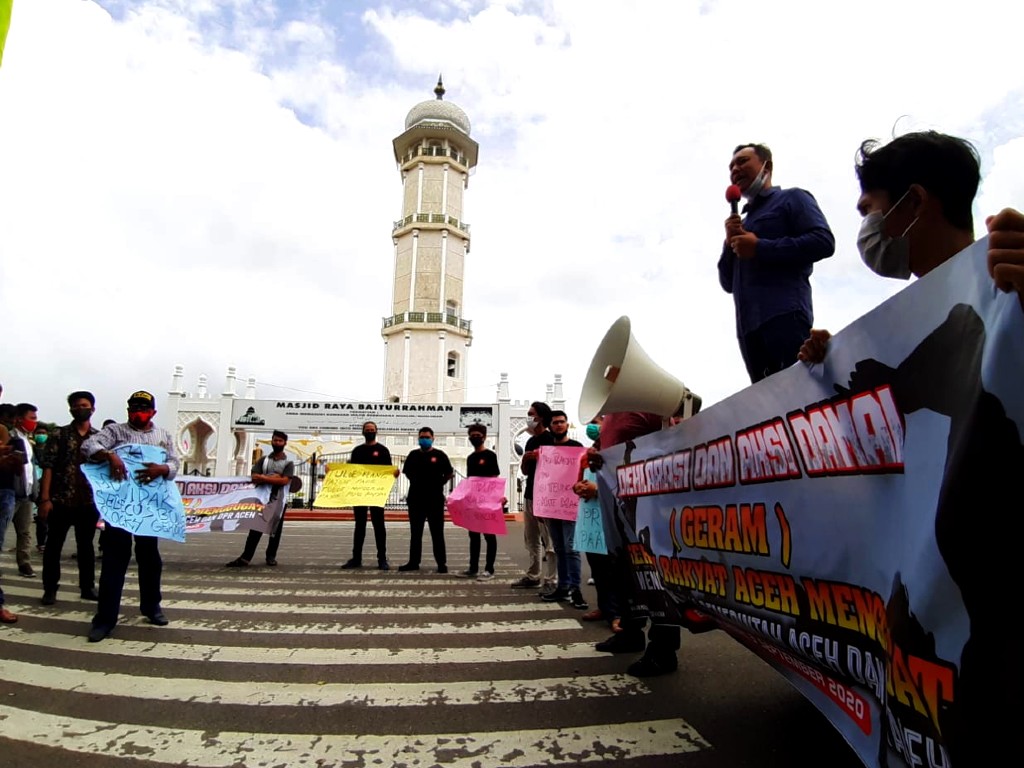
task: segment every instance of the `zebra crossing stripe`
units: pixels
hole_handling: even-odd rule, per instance
[[[226,731],[216,732],[109,722],[28,711],[0,705],[0,727],[6,739],[80,753],[110,757],[139,757],[157,764],[211,768],[231,768],[244,758],[245,765],[321,766],[350,760],[365,765],[412,766],[441,764],[455,768],[472,768],[482,765],[500,765],[506,768],[523,768],[540,764],[605,762],[614,754],[617,761],[695,752],[711,746],[682,718],[567,728],[468,733],[378,735],[370,734],[295,734],[267,735]]]
[[[395,604],[381,605],[364,605],[329,603],[311,604],[286,602],[272,603],[262,601],[263,593],[233,592],[236,597],[245,598],[247,602],[223,602],[219,600],[167,600],[164,604],[170,610],[211,611],[222,613],[236,612],[286,614],[336,615],[342,612],[361,615],[428,615],[502,613],[509,612],[509,604],[475,604],[465,603],[442,605]],[[519,614],[564,612],[564,608],[556,603],[538,601],[514,606],[514,611]],[[9,596],[36,598],[39,594],[38,590],[4,586],[4,593]],[[67,602],[80,606],[87,604],[72,597]],[[391,599],[391,593],[380,592],[377,597]],[[258,597],[262,602],[251,602]],[[26,609],[18,608],[18,612],[23,613]]]
[[[459,635],[563,631],[581,631],[581,625],[576,619],[557,619],[468,622],[464,623],[437,622],[410,624],[370,624],[351,621],[292,624],[249,620],[244,618],[225,618],[217,620],[175,619],[164,631],[214,632],[237,631],[253,634],[326,635],[336,636],[353,635],[365,636],[370,635],[394,636],[399,635],[437,635],[452,636]],[[19,616],[43,618],[87,624],[91,622],[93,612],[61,611],[39,606],[18,609]],[[148,626],[148,621],[142,616],[121,617],[119,626]],[[359,609],[340,606],[334,614],[359,616]],[[174,603],[164,603],[170,608]]]
[[[177,591],[186,592],[191,596],[224,596],[239,595],[263,598],[319,598],[342,599],[406,599],[410,598],[479,599],[482,591],[473,589],[458,589],[460,582],[451,584],[451,588],[435,589],[354,589],[343,588],[327,589],[262,588],[255,584],[245,584],[229,587],[184,586]],[[5,583],[3,587],[5,594],[29,598],[35,602],[42,594],[42,590],[12,586]],[[133,579],[125,583],[125,595],[136,595],[138,591],[137,581]],[[172,597],[176,589],[173,581],[163,580],[162,587],[164,594]],[[59,600],[78,601],[75,592],[69,590],[66,597],[57,596]],[[535,602],[537,592],[532,591],[526,596],[532,596]],[[278,581],[272,583],[278,587],[282,583]],[[20,612],[22,607],[18,604],[16,612]],[[209,583],[208,579],[202,583]]]
[[[247,663],[266,665],[384,665],[483,664],[602,658],[591,642],[541,645],[524,645],[454,648],[305,648],[292,645],[267,647],[230,646],[174,643],[166,632],[167,628],[147,627],[154,637],[147,641],[119,640],[116,628],[113,636],[98,644],[87,643],[85,636],[89,624],[83,623],[80,635],[30,631],[17,627],[6,627],[0,634],[0,658],[11,658],[13,654],[3,647],[8,644],[47,648],[53,651],[53,658],[60,658],[59,652],[68,651],[104,655],[182,661],[198,661],[236,664]]]
[[[282,683],[213,681],[201,679],[148,677],[116,673],[94,672],[6,660],[0,668],[0,679],[9,683],[80,694],[106,696],[129,696],[133,698],[194,704],[226,704],[252,706],[325,706],[352,705],[379,707],[435,706],[548,702],[585,698],[614,697],[649,694],[650,690],[640,680],[622,675],[581,676],[523,681],[518,680],[403,683],[316,683],[312,684]]]

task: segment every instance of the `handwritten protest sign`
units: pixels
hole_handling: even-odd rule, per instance
[[[333,463],[328,465],[328,473],[313,506],[317,508],[340,508],[354,506],[366,506],[381,507],[385,505],[394,483],[394,467],[389,465],[370,465],[343,463]]]
[[[503,510],[502,500],[505,496],[506,480],[500,477],[465,477],[447,498],[447,509],[454,523],[470,531],[500,535],[505,535],[507,531]]]
[[[94,500],[101,517],[109,525],[143,536],[156,536],[180,542],[185,541],[185,519],[183,503],[176,484],[161,477],[145,485],[135,479],[135,472],[143,468],[146,463],[166,463],[166,451],[159,446],[127,444],[113,449],[125,464],[128,474],[127,480],[118,481],[112,480],[107,462],[99,464],[85,463],[80,468],[92,487]]]
[[[589,552],[599,554],[607,554],[608,550],[604,535],[604,530],[600,502],[598,498],[588,500],[578,499],[578,511],[574,530],[573,549],[579,552]],[[596,474],[588,468],[584,473],[584,479],[596,483]]]
[[[185,508],[186,529],[189,533],[242,530],[256,530],[266,534],[273,531],[283,511],[287,495],[286,489],[282,489],[275,500],[270,500],[273,487],[269,485],[254,485],[250,477],[187,477],[177,477],[176,482]]]
[[[572,488],[577,481],[579,473],[580,458],[587,449],[579,447],[542,446],[539,450],[539,455],[534,485],[533,512],[535,516],[573,521],[577,515],[579,498],[573,493]]]

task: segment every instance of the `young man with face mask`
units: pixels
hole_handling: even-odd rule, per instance
[[[575,520],[564,520],[555,518],[545,520],[555,550],[557,571],[557,583],[554,589],[540,596],[546,602],[570,602],[573,607],[585,611],[589,606],[583,597],[580,589],[581,577],[581,557],[579,552],[573,548],[575,528]],[[551,414],[550,426],[552,437],[551,445],[555,447],[584,447],[581,443],[569,437],[568,431],[569,425],[567,415],[563,410],[554,410]]]
[[[984,322],[967,302],[953,306],[944,322],[894,365],[871,359],[858,361],[850,375],[850,395],[887,385],[901,415],[927,411],[945,420],[945,470],[934,493],[934,546],[962,600],[968,631],[944,706],[937,712],[949,765],[1024,765],[1024,743],[1016,735],[1022,712],[1019,691],[1024,681],[1020,638],[1006,624],[1005,594],[997,585],[1017,583],[1019,543],[1024,536],[1020,505],[1012,491],[1013,479],[1024,464],[1024,440],[1006,405],[987,388],[977,350],[987,336]],[[864,218],[857,244],[866,265],[879,275],[901,279],[925,276],[975,242],[971,207],[980,182],[980,159],[971,144],[959,138],[930,131],[907,134],[884,145],[871,141],[862,143],[856,168],[862,191],[857,207]],[[1024,312],[1024,215],[1007,208],[986,220],[989,236],[987,266],[997,289],[1018,292],[1018,303]],[[801,350],[801,359],[814,363],[825,360],[829,332],[814,331]],[[979,508],[978,499],[990,486],[1004,502]],[[916,423],[907,418],[907,429],[916,429]]]
[[[468,427],[468,439],[474,450],[467,458],[467,477],[500,477],[500,469],[496,453],[484,447],[488,428],[482,424],[474,424]],[[497,538],[495,534],[482,534],[486,544],[485,571],[479,575],[479,562],[481,547],[481,533],[469,530],[470,552],[468,569],[456,575],[465,578],[475,578],[479,581],[487,581],[494,577],[497,546]],[[502,499],[503,507],[507,500]]]
[[[933,131],[908,133],[884,145],[869,139],[860,146],[856,170],[862,191],[856,206],[863,218],[857,244],[864,265],[880,276],[904,280],[925,275],[974,243],[973,202],[980,184],[980,162],[975,148],[962,139]],[[1024,262],[1018,261],[1024,242],[1022,215],[1010,208],[986,220],[990,233],[989,271],[1000,290],[1016,290],[1024,307]],[[830,332],[818,328],[809,332],[798,358],[807,363],[821,363],[825,358]]]
[[[270,500],[276,500],[281,493],[286,493],[294,473],[294,464],[285,451],[289,435],[276,429],[272,434],[271,445],[272,451],[270,455],[261,457],[252,469],[251,478],[255,485],[272,485]],[[258,545],[263,533],[256,530],[249,530],[242,555],[225,565],[234,568],[248,566],[254,557]],[[283,523],[286,511],[285,506],[268,543],[265,554],[267,566],[277,566],[276,555],[279,547],[283,529]]]
[[[729,165],[731,183],[737,185],[748,202],[743,209],[744,219],[736,212],[725,221],[726,237],[718,264],[720,285],[734,297],[737,335],[742,356],[752,383],[794,364],[799,350],[813,323],[812,295],[809,281],[815,262],[834,255],[835,241],[826,220],[812,195],[799,188],[772,187],[773,162],[771,152],[764,144],[747,144],[736,147]]]
[[[340,567],[344,569],[353,569],[362,567],[362,554],[366,531],[367,516],[369,512],[373,527],[379,570],[389,570],[390,566],[387,559],[386,536],[386,526],[383,507],[354,506],[353,510],[355,525],[353,537],[352,558]],[[353,449],[349,460],[350,464],[388,466],[392,465],[392,457],[388,448],[377,441],[378,426],[370,420],[362,425],[362,432],[365,442]],[[400,471],[395,467],[393,476],[398,477]]]
[[[94,412],[95,398],[90,392],[78,391],[70,394],[67,399],[73,421],[68,426],[58,428],[45,445],[40,457],[40,465],[43,469],[38,504],[38,516],[48,524],[48,540],[43,559],[43,605],[55,604],[61,574],[60,559],[63,546],[69,530],[73,527],[75,532],[80,596],[86,600],[99,600],[95,586],[95,564],[93,543],[98,516],[90,486],[80,468],[84,458],[81,449],[84,442],[98,431],[91,426],[91,417]]]
[[[542,585],[549,588],[555,587],[557,568],[556,557],[546,522],[533,514],[533,490],[539,447],[552,444],[553,436],[548,428],[551,421],[551,408],[544,402],[535,401],[528,407],[526,431],[529,436],[521,462],[520,469],[526,477],[526,486],[524,492],[524,543],[530,560],[525,575],[511,584],[511,588],[536,588]]]
[[[38,482],[36,476],[36,446],[34,434],[38,424],[37,407],[28,403],[19,403],[15,408],[15,423],[14,436],[22,441],[27,461],[15,487],[16,499],[14,514],[14,525],[16,533],[16,557],[20,575],[33,578],[35,572],[31,564],[31,549],[32,523],[35,512],[35,499],[38,493]]]
[[[445,484],[452,478],[454,471],[448,456],[443,452],[433,447],[434,433],[430,427],[422,427],[418,433],[419,449],[413,451],[407,456],[402,471],[410,481],[407,500],[411,533],[409,560],[397,569],[402,572],[419,571],[422,553],[422,536],[425,523],[429,526],[433,551],[437,567],[437,573],[447,573],[444,525]]]
[[[162,611],[161,579],[162,563],[158,547],[159,538],[152,536],[134,536],[129,531],[106,524],[105,530],[104,555],[100,578],[98,605],[88,636],[89,643],[102,641],[112,632],[118,620],[126,572],[131,559],[133,538],[140,594],[140,610],[152,625],[165,626],[169,621]],[[171,482],[177,474],[179,460],[173,439],[167,431],[154,425],[152,419],[156,413],[154,396],[146,391],[137,391],[128,398],[128,423],[111,425],[86,439],[81,447],[82,455],[91,462],[108,462],[111,479],[118,481],[127,480],[127,468],[114,449],[122,445],[137,444],[162,447],[166,454],[165,463],[148,462],[136,474],[137,482],[148,483],[162,477]]]

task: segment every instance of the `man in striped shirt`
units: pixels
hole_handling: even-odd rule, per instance
[[[136,480],[145,484],[162,477],[171,482],[177,473],[179,461],[172,437],[167,431],[154,425],[152,419],[156,412],[154,395],[145,391],[137,391],[128,398],[128,423],[109,425],[82,443],[82,453],[91,462],[107,461],[114,481],[127,479],[126,465],[113,449],[126,444],[161,446],[166,452],[165,464],[149,463],[136,472]],[[133,533],[107,524],[99,589],[99,605],[88,636],[89,642],[99,642],[111,633],[118,619],[126,572],[131,558]],[[161,580],[162,566],[157,537],[136,535],[134,539],[140,594],[140,609],[152,625],[163,626],[169,623],[161,608]]]

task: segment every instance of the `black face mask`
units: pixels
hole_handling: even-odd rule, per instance
[[[485,441],[484,437],[476,435],[469,437],[469,441],[471,445],[475,447],[479,447],[483,445]]]
[[[94,411],[90,408],[80,408],[69,410],[74,421],[78,423],[82,423],[89,421]]]
[[[364,431],[363,434],[364,439],[368,442],[372,442],[376,439],[377,433],[374,431]]]

